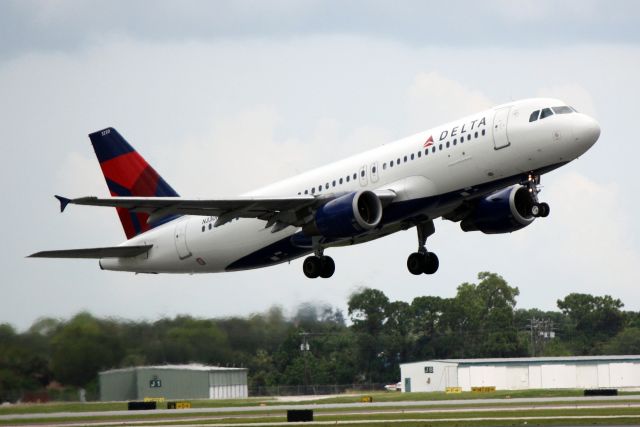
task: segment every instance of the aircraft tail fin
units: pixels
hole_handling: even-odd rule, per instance
[[[89,136],[111,195],[123,197],[178,197],[178,194],[114,128],[110,127],[90,134]],[[116,208],[127,239],[129,239],[173,218],[173,216],[148,224],[148,214],[124,208]],[[65,202],[61,199],[61,207],[64,208]]]

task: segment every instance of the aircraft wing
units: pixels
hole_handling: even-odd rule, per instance
[[[153,245],[142,245],[138,246],[123,246],[109,247],[78,249],[62,250],[42,251],[30,255],[27,257],[50,258],[79,258],[94,259],[124,257],[134,257],[150,250]]]
[[[277,198],[251,197],[241,197],[222,199],[190,199],[179,197],[121,197],[99,198],[94,196],[71,199],[60,196],[55,196],[60,202],[62,211],[70,204],[108,207],[125,208],[135,212],[141,212],[149,214],[148,222],[151,223],[171,215],[188,215],[211,216],[217,217],[214,226],[220,226],[236,218],[255,218],[267,221],[266,228],[276,226],[273,231],[277,231],[285,226],[301,226],[309,222],[318,207],[331,200],[344,194],[328,194],[320,196],[297,196]],[[384,204],[390,202],[397,195],[391,190],[381,190],[376,192]]]

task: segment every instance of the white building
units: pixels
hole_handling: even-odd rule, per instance
[[[445,391],[446,387],[461,387],[463,391],[470,391],[472,387],[494,387],[499,390],[544,389],[579,389],[640,387],[640,356],[587,356],[565,357],[507,358],[475,359],[446,359],[400,364],[402,392],[421,391]]]

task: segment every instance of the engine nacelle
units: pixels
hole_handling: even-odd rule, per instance
[[[492,234],[509,233],[524,228],[533,222],[535,218],[531,213],[531,209],[535,202],[527,188],[519,185],[517,185],[493,193],[480,201],[472,212],[464,219],[460,223],[461,229],[466,232],[471,231],[481,231],[487,234]]]
[[[382,205],[380,200],[376,194],[367,190],[347,194],[330,201],[321,207],[316,212],[314,222],[311,227],[305,227],[305,233],[337,238],[355,236],[360,234],[375,227],[379,224],[382,217]]]

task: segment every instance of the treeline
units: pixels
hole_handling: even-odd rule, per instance
[[[548,311],[516,309],[517,287],[511,287],[499,274],[479,273],[477,283],[462,283],[453,298],[418,296],[412,302],[392,301],[381,291],[365,288],[351,295],[348,301],[348,323],[341,311],[332,307],[307,304],[300,306],[292,317],[286,317],[279,307],[244,318],[199,319],[188,316],[144,322],[97,318],[85,312],[65,321],[49,318],[39,319],[25,332],[19,333],[9,324],[0,324],[0,401],[19,399],[22,393],[43,389],[52,383],[96,391],[98,372],[105,369],[152,364],[177,364],[195,362],[213,365],[248,367],[251,387],[282,385],[317,384],[388,383],[399,381],[399,363],[435,358],[507,357],[640,353],[640,313],[622,310],[622,302],[609,296],[597,296],[573,293],[556,302],[560,311]]]

